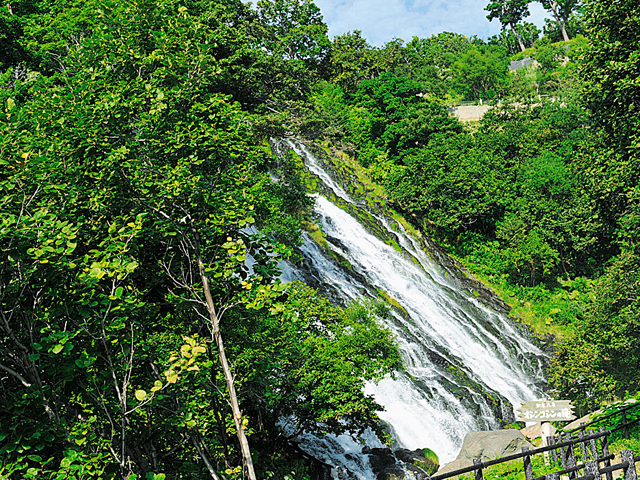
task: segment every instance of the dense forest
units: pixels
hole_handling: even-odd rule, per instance
[[[397,210],[510,302],[542,334],[555,334],[555,351],[548,374],[553,394],[585,407],[638,394],[640,387],[640,186],[640,5],[634,0],[542,1],[553,15],[543,32],[525,21],[528,5],[524,0],[488,2],[488,18],[501,22],[503,33],[486,41],[449,32],[372,47],[358,30],[330,39],[319,9],[309,0],[260,0],[254,5],[237,0],[77,1],[15,0],[0,8],[0,478],[147,478],[308,478],[309,466],[295,448],[296,433],[382,432],[375,401],[363,393],[363,385],[402,368],[392,335],[375,321],[389,312],[384,304],[362,302],[339,307],[305,284],[281,284],[278,260],[294,257],[311,206],[298,157],[274,157],[268,138],[290,135],[329,143],[354,157]],[[492,106],[479,123],[461,124],[448,108],[468,101]],[[511,60],[533,58],[529,68],[509,71]]]

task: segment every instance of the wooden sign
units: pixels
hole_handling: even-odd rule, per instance
[[[577,418],[573,413],[573,407],[569,400],[537,400],[522,403],[520,408],[516,410],[516,420],[526,422],[551,421],[570,421]]]

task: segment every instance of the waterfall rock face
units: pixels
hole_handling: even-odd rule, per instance
[[[388,448],[364,448],[363,453],[368,455],[371,468],[376,477],[376,480],[398,480],[408,478],[419,480],[426,480],[438,469],[438,465],[429,459],[425,458],[423,451],[419,449],[412,451],[405,449],[392,450]]]
[[[386,409],[379,415],[392,434],[395,446],[407,449],[430,447],[444,463],[455,458],[466,434],[471,431],[494,430],[514,419],[513,407],[520,402],[535,399],[541,395],[539,386],[545,384],[544,373],[547,357],[525,328],[508,318],[506,306],[478,283],[472,280],[440,249],[419,235],[410,235],[400,223],[374,199],[366,197],[366,191],[344,165],[333,165],[330,157],[294,141],[281,141],[274,145],[276,151],[290,149],[300,155],[310,173],[315,176],[318,192],[313,216],[327,243],[322,247],[307,235],[299,251],[303,260],[297,265],[286,265],[286,280],[302,279],[322,291],[338,304],[366,298],[382,299],[392,306],[392,314],[385,324],[395,335],[406,368],[395,376],[367,386],[366,392]],[[362,472],[340,473],[339,478],[376,479],[370,465],[362,465]],[[338,456],[321,458],[331,465]],[[383,447],[378,440],[369,446]]]

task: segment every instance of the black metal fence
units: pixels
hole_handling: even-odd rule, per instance
[[[640,456],[634,457],[632,450],[623,450],[622,455],[622,462],[616,465],[611,465],[614,455],[609,453],[608,442],[608,436],[611,432],[602,428],[600,432],[587,434],[579,428],[578,433],[574,436],[570,433],[562,434],[562,437],[547,437],[547,446],[531,449],[523,448],[522,452],[497,459],[484,462],[479,459],[474,459],[474,465],[446,473],[430,477],[431,480],[443,480],[472,472],[476,480],[483,480],[483,470],[489,467],[514,460],[522,459],[526,480],[560,480],[560,475],[568,475],[571,480],[601,480],[602,476],[606,476],[606,480],[613,480],[612,472],[619,470],[624,470],[625,480],[637,480],[635,462],[640,460]],[[546,453],[561,470],[535,477],[531,460],[533,456]]]

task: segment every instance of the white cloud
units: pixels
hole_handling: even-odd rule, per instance
[[[362,30],[364,37],[373,45],[380,46],[394,38],[400,38],[409,42],[413,36],[426,37],[445,31],[459,33],[470,37],[475,35],[485,39],[498,33],[501,27],[498,21],[489,22],[484,11],[487,2],[478,0],[323,0],[315,0],[316,5],[320,8],[329,27],[330,36],[340,35],[348,31]],[[538,2],[530,4],[531,16],[525,20],[534,23],[542,30],[547,13]]]

